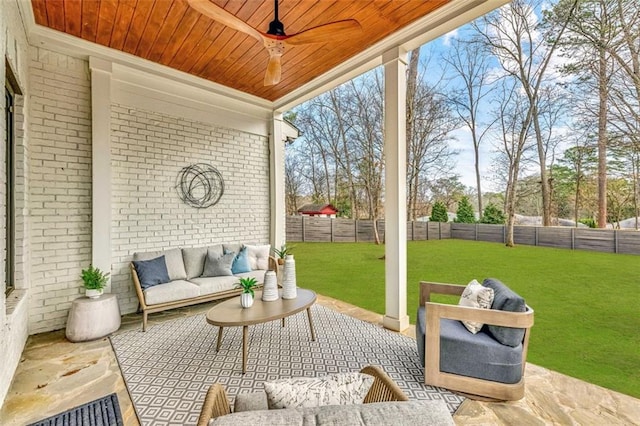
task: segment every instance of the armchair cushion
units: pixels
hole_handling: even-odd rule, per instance
[[[459,320],[442,319],[440,323],[440,371],[504,383],[518,383],[522,375],[522,345],[511,347],[503,345],[497,341],[484,331],[474,334],[469,333]],[[416,328],[416,338],[421,359],[423,366],[425,359],[424,353],[426,317],[425,312],[425,307],[419,307]]]
[[[526,312],[526,307],[525,300],[497,279],[492,278],[488,278],[483,281],[483,286],[493,289],[494,293],[494,297],[491,309],[514,312]],[[486,326],[494,338],[504,345],[515,347],[521,344],[525,334],[525,330],[521,328],[516,328],[491,325]]]

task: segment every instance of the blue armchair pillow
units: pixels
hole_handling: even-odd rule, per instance
[[[494,289],[494,297],[491,309],[514,312],[526,312],[526,307],[525,300],[497,279],[492,278],[488,278],[483,281],[482,286]],[[491,325],[486,325],[489,331],[497,341],[504,345],[515,347],[522,343],[524,336],[525,330],[521,328],[516,328]]]
[[[235,257],[233,261],[232,267],[231,269],[233,274],[243,273],[247,272],[251,272],[251,268],[247,251],[246,247],[242,247],[239,252]]]
[[[170,281],[165,260],[165,255],[149,260],[133,261],[133,264],[139,279],[141,287],[143,290],[156,285],[166,283]]]

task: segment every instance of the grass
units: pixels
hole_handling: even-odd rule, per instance
[[[529,347],[528,361],[562,373],[636,397],[640,397],[640,309],[637,298],[640,287],[640,257],[636,256],[527,246],[508,248],[500,244],[457,240],[408,242],[408,313],[415,324],[419,280],[465,284],[473,279],[498,278],[522,296],[535,311],[535,320]],[[296,258],[298,285],[384,315],[385,304],[384,265],[384,247],[366,243],[296,243],[293,252]]]

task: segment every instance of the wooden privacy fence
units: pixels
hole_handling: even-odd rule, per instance
[[[518,244],[605,252],[609,253],[640,254],[640,232],[629,230],[595,229],[587,228],[557,227],[514,226],[514,244]],[[451,238],[468,240],[489,241],[506,243],[506,227],[502,225],[473,224],[451,223]]]
[[[336,218],[326,218],[303,216],[288,216],[286,222],[286,241],[291,242],[371,242],[375,241],[374,229],[372,220],[359,220]],[[407,222],[407,240],[422,240],[445,239],[451,238],[449,223],[427,222]],[[377,225],[380,241],[384,241],[385,220],[377,220]]]
[[[514,226],[514,243],[518,244],[628,254],[640,254],[640,232],[631,230],[619,230],[561,227]],[[373,220],[359,220],[335,218],[325,218],[302,216],[288,216],[286,223],[287,242],[375,242]],[[501,225],[425,222],[407,222],[407,240],[458,239],[506,243],[506,227]],[[377,220],[379,239],[384,242],[384,220]]]

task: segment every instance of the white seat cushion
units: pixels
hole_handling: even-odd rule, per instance
[[[144,290],[145,302],[148,305],[152,305],[197,297],[200,295],[200,287],[188,281],[180,280],[175,280],[168,283],[161,284],[150,287]]]
[[[219,276],[215,277],[206,277],[194,278],[189,281],[199,287],[201,296],[212,294],[217,292],[226,291],[234,289],[235,283],[239,282],[239,278],[235,276]]]

